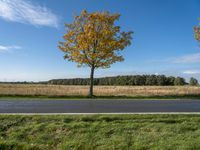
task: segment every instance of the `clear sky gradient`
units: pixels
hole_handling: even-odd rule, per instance
[[[134,31],[132,45],[126,48],[123,53],[126,61],[114,64],[108,69],[100,69],[95,72],[95,77],[103,76],[107,76],[131,74],[161,74],[178,76],[182,76],[188,78],[192,76],[200,79],[200,51],[199,44],[194,40],[193,27],[199,24],[198,18],[200,17],[200,0],[110,0],[34,0],[0,0],[0,81],[37,81],[48,80],[54,78],[64,78],[85,77],[89,76],[89,68],[77,68],[75,63],[68,62],[63,59],[63,53],[57,47],[57,43],[62,40],[62,36],[65,32],[64,23],[70,23],[73,18],[73,14],[80,14],[81,10],[85,9],[89,12],[98,11],[109,11],[113,13],[121,13],[121,17],[117,24],[121,26],[123,31]]]

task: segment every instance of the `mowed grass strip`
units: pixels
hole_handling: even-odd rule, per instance
[[[120,97],[153,97],[186,97],[200,97],[200,88],[198,85],[197,87],[191,86],[95,86],[94,89],[94,94],[98,97],[113,97],[111,96]],[[76,97],[78,98],[87,96],[89,87],[87,86],[78,86],[56,85],[49,85],[29,84],[0,84],[0,96],[30,96],[63,97]]]
[[[138,150],[151,149],[153,150],[158,149],[167,150],[171,149],[176,150],[195,150],[200,149],[200,115],[176,115],[159,114],[155,115],[79,115],[73,116],[67,115],[33,116],[3,115],[0,116],[0,150],[7,150],[11,149],[20,150],[32,149],[39,150],[47,149],[52,150],[105,150],[127,150],[131,149]]]

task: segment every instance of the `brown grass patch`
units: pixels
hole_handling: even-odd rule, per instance
[[[186,95],[200,95],[200,87],[184,86],[95,86],[94,89],[94,94],[98,96],[166,96],[175,95],[179,96]],[[0,84],[0,95],[28,95],[32,96],[36,95],[55,96],[71,96],[75,95],[80,96],[86,96],[88,93],[89,86],[79,86],[57,85],[51,85],[29,84],[25,84],[27,85],[19,84]]]

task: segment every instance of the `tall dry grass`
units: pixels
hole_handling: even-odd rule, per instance
[[[199,95],[200,93],[200,87],[184,86],[95,86],[94,89],[94,94],[98,96],[161,96],[178,95],[176,96],[183,95]],[[89,87],[87,86],[75,86],[55,85],[49,85],[29,84],[25,85],[15,84],[0,84],[0,95],[36,95],[57,96],[68,96],[77,95],[84,96],[88,94],[88,91]]]

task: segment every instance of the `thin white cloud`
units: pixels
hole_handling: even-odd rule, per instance
[[[167,63],[184,64],[199,63],[200,61],[200,53],[192,53],[194,54],[189,54],[176,57],[163,58],[161,59],[162,58],[158,59],[153,59],[148,61],[148,63]]]
[[[200,62],[200,53],[194,53],[196,54],[191,54],[182,56],[174,59],[171,61],[174,63],[196,63]]]
[[[19,49],[21,49],[21,47],[16,45],[8,46],[0,45],[0,52],[10,52],[10,50]]]
[[[191,75],[196,74],[200,74],[200,70],[187,70],[183,71],[183,74],[190,74]]]
[[[46,8],[46,7],[35,4],[29,0],[0,0],[0,17],[4,19],[5,20],[15,22],[26,23],[38,26],[43,26],[58,27],[58,23],[59,21],[58,17],[53,13],[52,13],[50,9]]]

